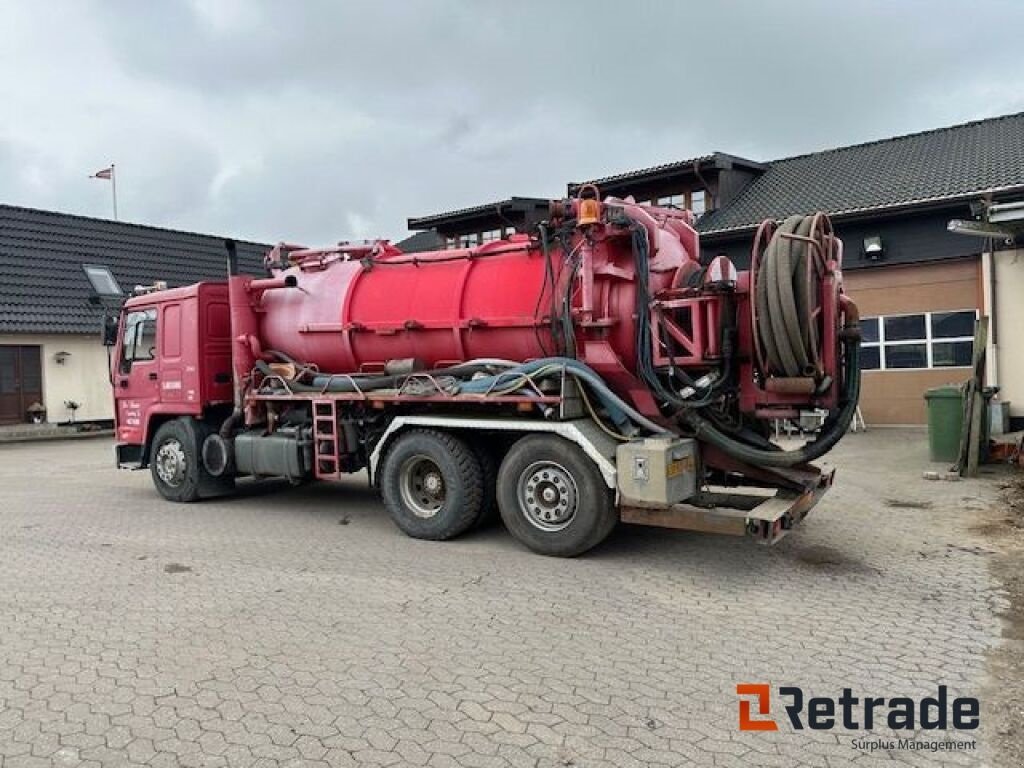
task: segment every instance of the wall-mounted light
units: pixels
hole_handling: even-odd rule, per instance
[[[876,235],[864,238],[863,243],[864,254],[867,259],[875,261],[880,260],[884,255],[884,246],[881,237]]]
[[[71,353],[66,351],[61,350],[54,354],[54,360],[56,364],[60,365],[64,365],[68,359],[71,355]]]

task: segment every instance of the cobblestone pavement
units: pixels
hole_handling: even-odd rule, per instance
[[[999,640],[1001,595],[988,570],[986,544],[970,527],[996,495],[992,480],[952,483],[921,480],[926,453],[921,432],[878,432],[849,436],[832,458],[841,466],[836,488],[798,531],[771,550],[740,539],[622,527],[600,550],[577,560],[548,559],[525,552],[499,527],[447,543],[416,542],[398,533],[361,477],[337,486],[251,487],[242,498],[189,506],[160,502],[144,473],[117,473],[106,439],[0,447],[0,753],[1,768],[42,765],[261,766],[785,766],[980,765],[995,761],[982,726],[976,752],[858,751],[847,731],[738,733],[736,683],[798,684],[810,695],[838,695],[844,685],[873,696],[926,695],[945,683],[952,694],[983,695],[987,654]]]

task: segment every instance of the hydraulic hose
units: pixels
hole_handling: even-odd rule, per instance
[[[763,255],[758,272],[755,276],[755,300],[757,315],[757,332],[765,353],[766,373],[786,377],[804,377],[814,375],[818,336],[813,314],[817,307],[817,296],[811,291],[816,282],[811,277],[818,268],[821,257],[806,242],[815,232],[816,216],[797,216],[786,219],[772,237]]]
[[[551,366],[564,367],[568,373],[588,385],[617,422],[619,413],[642,428],[656,434],[665,434],[671,431],[644,416],[612,391],[598,374],[585,364],[576,359],[564,357],[554,357],[535,360],[504,372],[495,377],[486,377],[467,382],[460,386],[460,392],[481,394],[486,392],[503,378],[531,374],[542,368]]]
[[[563,357],[540,358],[520,366],[505,360],[487,359],[475,360],[448,368],[419,372],[436,376],[469,377],[492,368],[507,368],[500,373],[482,376],[458,383],[458,391],[462,394],[483,394],[502,388],[502,384],[511,385],[546,368],[565,369],[568,374],[590,387],[613,421],[620,424],[630,421],[647,431],[657,434],[668,434],[669,430],[646,417],[615,394],[597,373],[579,360]],[[327,374],[318,374],[308,383],[289,380],[288,385],[292,390],[302,392],[356,392],[353,378],[361,391],[399,388],[412,374],[377,376],[332,377]],[[257,361],[255,368],[266,377],[275,374],[265,361]],[[279,358],[292,362],[285,354],[273,353]]]
[[[856,411],[860,390],[860,340],[853,334],[849,334],[845,342],[846,386],[844,392],[844,403],[838,411],[827,419],[818,438],[798,449],[789,451],[758,449],[729,437],[704,418],[692,413],[690,421],[696,437],[717,447],[734,458],[755,465],[774,467],[789,467],[807,463],[822,456],[834,447],[846,432]]]

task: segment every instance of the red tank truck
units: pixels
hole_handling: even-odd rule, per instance
[[[135,295],[121,309],[112,366],[117,426],[117,465],[150,469],[157,491],[179,503],[232,492],[237,477],[282,477],[297,483],[367,470],[397,527],[416,538],[447,540],[499,514],[512,535],[532,550],[548,555],[575,556],[602,542],[618,521],[744,535],[772,544],[804,517],[831,484],[832,474],[810,463],[831,449],[847,429],[860,393],[858,311],[842,291],[842,246],[823,213],[762,224],[755,235],[750,270],[739,271],[724,256],[703,262],[691,212],[599,196],[597,188],[585,187],[577,198],[552,202],[549,219],[535,231],[472,248],[407,254],[383,240],[314,249],[281,243],[265,255],[265,276],[239,275],[233,242],[227,242],[227,280]],[[772,420],[797,417],[806,408],[829,413],[818,437],[797,450],[783,450],[770,441]]]

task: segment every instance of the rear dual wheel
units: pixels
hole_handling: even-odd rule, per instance
[[[382,464],[380,486],[385,506],[396,525],[406,534],[415,538],[434,540],[448,540],[463,533],[475,524],[484,508],[484,478],[480,461],[465,441],[449,433],[423,429],[406,432],[397,437],[385,456]]]
[[[446,540],[458,536],[487,518],[489,507],[496,501],[503,522],[512,535],[529,549],[544,555],[574,557],[594,547],[606,538],[619,520],[614,500],[594,462],[576,445],[554,435],[531,435],[518,440],[506,454],[495,477],[494,458],[478,440],[471,443],[446,431],[417,429],[399,435],[387,451],[381,464],[380,485],[385,506],[396,525],[407,535],[419,539]]]
[[[531,435],[521,439],[510,449],[499,469],[497,481],[497,499],[503,522],[516,539],[535,552],[549,556],[574,557],[598,545],[612,532],[619,518],[611,493],[594,462],[576,445],[554,435]]]

